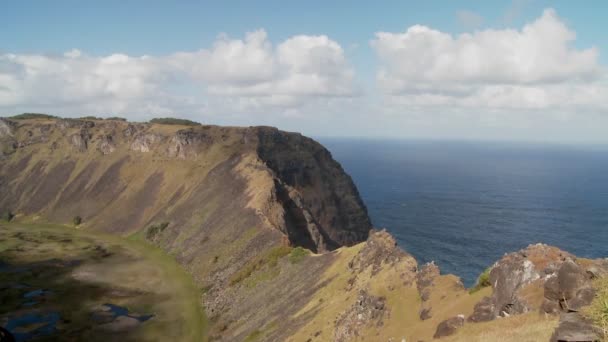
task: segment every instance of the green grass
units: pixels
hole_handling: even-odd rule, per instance
[[[259,330],[255,330],[249,334],[245,339],[244,342],[252,342],[257,341],[262,337],[263,333]]]
[[[39,119],[54,119],[58,118],[57,116],[49,115],[50,114],[34,113],[21,113],[23,114],[15,115],[8,118],[11,119],[18,120]]]
[[[292,248],[287,246],[278,246],[259,256],[250,261],[237,272],[231,276],[230,281],[230,285],[235,285],[250,277],[254,272],[260,270],[266,266],[270,268],[276,267],[279,259],[290,254]]]
[[[127,307],[131,311],[139,313],[151,313],[156,316],[123,336],[124,340],[153,341],[162,340],[205,341],[206,321],[200,302],[201,294],[191,277],[170,257],[161,249],[153,246],[135,237],[128,239],[56,225],[11,223],[0,225],[0,260],[15,265],[33,265],[53,259],[65,261],[80,260],[80,264],[73,266],[56,266],[40,267],[20,273],[0,273],[0,285],[14,283],[24,283],[34,287],[53,290],[54,296],[34,309],[52,308],[59,311],[62,317],[71,321],[62,333],[71,332],[86,340],[102,340],[109,337],[97,331],[91,335],[94,327],[90,319],[91,308],[107,302]],[[0,292],[0,317],[22,309],[23,294],[17,290]],[[119,296],[116,291],[124,293]]]
[[[608,339],[608,277],[603,277],[595,280],[593,285],[596,290],[596,296],[593,301],[591,305],[584,310],[584,314],[592,320],[602,329],[607,339]]]
[[[469,290],[470,294],[474,293],[486,287],[491,286],[490,277],[491,267],[489,267],[480,274],[474,287]]]
[[[292,264],[296,264],[300,262],[308,255],[309,255],[309,251],[303,248],[298,246],[298,247],[292,249],[292,250],[289,255],[289,260]]]

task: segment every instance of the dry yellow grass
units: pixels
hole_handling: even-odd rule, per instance
[[[468,323],[453,336],[442,338],[441,341],[448,342],[485,342],[489,341],[498,342],[526,342],[549,341],[551,336],[558,324],[558,317],[554,316],[535,313],[528,313],[495,320],[490,322],[478,323]]]

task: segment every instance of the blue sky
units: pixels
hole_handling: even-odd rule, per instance
[[[361,2],[345,1],[308,1],[304,2],[264,1],[171,2],[165,1],[6,1],[0,13],[0,60],[0,89],[11,89],[4,102],[0,91],[0,112],[35,110],[57,111],[74,117],[78,112],[120,114],[137,119],[168,113],[220,124],[269,124],[314,135],[369,136],[535,140],[604,141],[597,123],[608,124],[606,107],[591,103],[605,91],[605,67],[608,63],[605,15],[608,11],[608,3],[604,1],[521,1],[410,1]],[[424,26],[430,43],[419,47],[435,44],[432,30],[456,37],[477,32],[511,30],[522,31],[524,26],[540,19],[547,8],[554,10],[545,22],[555,21],[577,35],[575,39],[565,38],[546,49],[560,54],[562,45],[571,50],[567,54],[542,57],[565,65],[566,73],[549,69],[534,77],[509,77],[502,74],[462,74],[463,79],[455,80],[449,75],[428,76],[403,69],[398,60],[420,58],[414,53],[401,55],[399,35],[416,25]],[[207,70],[197,77],[189,78],[202,67],[171,58],[171,62],[137,63],[137,58],[145,55],[160,59],[182,52],[212,51],[220,34],[226,42],[245,41],[247,33],[262,30],[261,44],[274,51],[293,37],[325,37],[329,40],[301,39],[290,46],[296,56],[321,47],[329,50],[321,58],[340,70],[330,70],[316,59],[305,67],[302,61],[287,61],[288,69],[250,75],[261,85],[252,90],[249,79],[238,79]],[[36,68],[61,68],[80,75],[99,65],[95,60],[118,54],[128,56],[129,71],[112,69],[112,78],[103,78],[104,86],[98,95],[93,88],[87,92],[87,103],[79,105],[67,100],[53,102],[51,93],[32,83],[45,84],[51,89],[86,81],[73,77],[66,81],[39,71],[35,79],[24,79],[23,73],[9,74],[17,69],[27,70],[32,58],[7,58],[6,55],[47,57],[47,63]],[[495,91],[496,86],[526,87],[516,99],[527,98],[521,106],[488,105],[487,98],[468,99],[462,113],[444,114],[465,102],[444,99],[430,103],[412,93],[442,94],[487,79],[495,82],[473,91],[479,94]],[[575,89],[591,99],[562,103],[528,101],[531,94],[550,96],[574,91],[556,88],[554,78],[563,86],[583,82]],[[172,97],[138,111],[123,101],[136,102],[160,98],[153,90]],[[88,64],[61,59],[64,53],[73,49],[79,50],[78,58],[87,58]],[[439,52],[447,58],[458,58],[464,50],[449,45]],[[296,87],[296,80],[308,77],[321,83],[303,85],[308,91],[282,89]],[[396,86],[413,78],[425,84],[424,89]],[[298,64],[297,75],[270,80],[260,78],[293,71]],[[232,61],[237,64],[256,54],[250,51],[239,55]],[[382,81],[378,76],[382,69],[388,72],[391,79]],[[384,41],[374,36],[378,32],[391,33]],[[437,61],[428,68],[441,66],[443,57],[435,56]],[[594,49],[594,57],[583,58],[584,51]],[[231,72],[232,66],[222,64],[216,69]],[[41,96],[38,92],[50,95],[43,101],[31,100]],[[189,61],[207,58],[198,54],[189,57]],[[531,52],[513,58],[524,59],[538,52]],[[179,72],[165,66],[180,64]],[[479,49],[495,47],[482,42]],[[478,58],[488,58],[488,54],[479,51]],[[154,67],[154,75],[142,73]],[[591,78],[595,88],[585,87]],[[142,88],[126,96],[134,86]],[[539,127],[553,127],[544,133]],[[269,103],[259,98],[279,100]],[[278,51],[274,59],[283,60]],[[522,69],[512,73],[523,75]]]

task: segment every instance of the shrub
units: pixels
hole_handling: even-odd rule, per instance
[[[2,220],[8,222],[12,221],[13,217],[14,219],[14,215],[10,210],[6,210],[2,215]]]
[[[58,118],[57,116],[49,115],[50,114],[34,113],[25,113],[21,114],[10,117],[10,119],[18,120],[37,119],[54,119]]]
[[[145,236],[147,240],[154,240],[154,239],[157,235],[161,233],[168,227],[169,223],[170,222],[162,222],[162,223],[149,226],[146,230],[145,232]]]
[[[591,305],[587,307],[583,310],[584,314],[603,330],[604,334],[608,337],[608,276],[594,280],[593,286],[596,291],[596,295]]]
[[[103,120],[102,118],[93,116],[84,116],[79,118],[81,120]]]
[[[278,260],[283,257],[291,253],[292,248],[285,246],[279,246],[274,248],[273,248],[264,254],[258,256],[251,260],[242,268],[237,272],[231,276],[230,280],[230,284],[234,285],[248,278],[251,274],[267,265],[270,267],[274,267],[278,264]]]
[[[478,291],[485,287],[491,286],[490,277],[491,267],[489,267],[480,274],[474,287],[470,289],[469,293],[473,293]]]
[[[109,117],[104,120],[119,121],[127,121],[127,119],[126,118],[118,117]]]
[[[185,119],[173,118],[155,118],[151,120],[148,122],[156,124],[173,125],[197,126],[198,126],[202,125],[201,124],[197,122]]]
[[[79,226],[82,222],[82,218],[79,216],[75,216],[72,221],[75,226]]]
[[[309,253],[308,250],[305,249],[301,247],[295,247],[297,248],[293,248],[289,255],[289,260],[292,264],[296,264],[303,260]]]

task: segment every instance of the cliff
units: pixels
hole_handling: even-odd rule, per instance
[[[372,230],[366,210],[352,181],[327,150],[310,138],[269,127],[182,126],[106,120],[42,119],[0,120],[0,212],[11,211],[18,219],[69,224],[76,215],[82,218],[80,229],[98,230],[157,245],[171,255],[193,276],[201,290],[201,299],[210,321],[209,339],[228,341],[416,341],[437,338],[456,341],[485,341],[500,337],[503,341],[540,340],[572,340],[582,333],[600,338],[601,332],[581,312],[598,298],[596,281],[608,272],[608,261],[580,259],[554,247],[538,244],[505,256],[488,270],[488,279],[473,292],[465,289],[457,276],[442,274],[436,264],[419,265],[413,257],[399,248],[390,233]]]

